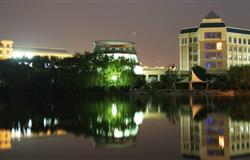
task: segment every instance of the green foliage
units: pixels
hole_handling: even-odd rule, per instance
[[[170,89],[172,89],[174,85],[174,84],[180,80],[180,71],[178,69],[174,69],[170,67],[171,68],[168,68],[166,72],[165,71],[165,75],[161,78],[162,83],[163,82],[165,86],[165,88]]]
[[[9,59],[0,61],[0,89],[15,91],[61,91],[78,92],[87,90],[92,89],[100,88],[109,89],[110,87],[117,88],[129,88],[134,86],[136,81],[136,76],[133,71],[135,64],[135,62],[123,58],[115,59],[112,57],[100,54],[91,54],[81,55],[77,54],[76,56],[71,58],[59,59],[54,57],[50,58],[46,57],[35,57],[32,59]],[[112,80],[113,75],[117,75],[117,80]]]
[[[231,66],[227,73],[228,76],[228,80],[231,86],[231,88],[235,88],[240,89],[243,87],[248,89],[250,84],[250,65],[242,65],[240,66]]]

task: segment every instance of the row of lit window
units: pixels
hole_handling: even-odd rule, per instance
[[[112,50],[121,51],[119,50],[127,51],[131,51],[134,49],[132,48],[115,48],[109,47],[111,48],[99,47],[101,48],[97,48],[103,51],[107,50],[112,51]]]
[[[181,40],[181,44],[193,43],[197,43],[198,41],[197,37],[190,37],[189,39],[185,38],[182,38]],[[188,42],[188,40],[189,40],[189,41]]]
[[[249,142],[245,143],[247,144],[243,143],[240,145],[241,144],[233,145],[231,146],[233,151],[236,150],[245,149],[249,149],[250,147]]]
[[[236,124],[237,125],[232,125],[230,129],[231,132],[246,132],[250,134],[249,129],[250,129],[250,125],[247,123],[245,124],[238,125]]]
[[[193,152],[194,150],[199,151],[199,145],[197,144],[193,145],[195,144],[193,144],[192,143],[190,147]],[[183,146],[184,150],[189,150],[189,144],[184,144]]]
[[[250,39],[248,39],[236,38],[234,37],[235,38],[230,37],[229,37],[228,41],[230,42],[228,43],[233,43],[237,44],[235,43],[242,44],[246,44],[250,45]]]
[[[207,42],[205,43],[204,44],[204,48],[207,50],[222,50],[222,42],[215,42],[217,43],[211,42]]]
[[[247,50],[249,54],[250,52],[250,48],[246,49],[248,48],[244,47],[246,48],[234,46],[233,48],[233,46],[229,46],[229,51],[233,52],[231,51],[238,52],[236,51],[243,52],[247,52]]]
[[[222,62],[206,62],[205,65],[205,67],[207,70],[212,69],[222,69]]]
[[[249,134],[245,134],[247,135],[241,134],[243,135],[231,135],[231,140],[234,141],[245,140],[249,140]]]
[[[242,60],[247,61],[247,56],[243,56],[239,55],[240,56],[235,55],[234,57],[231,55],[229,55],[229,60]],[[248,56],[248,61],[250,61],[250,56]]]

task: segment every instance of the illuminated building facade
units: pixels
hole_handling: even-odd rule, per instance
[[[203,160],[228,160],[233,157],[248,155],[250,152],[250,131],[249,133],[250,126],[250,122],[241,120],[235,120],[231,118],[226,114],[220,113],[210,113],[204,120],[200,121],[195,121],[190,115],[186,114],[182,114],[180,119],[181,127],[181,151],[184,157],[198,157]]]
[[[237,65],[250,64],[250,30],[231,27],[226,26],[223,20],[215,13],[211,11],[208,15],[205,16],[198,27],[185,28],[180,31],[179,38],[180,60],[180,71],[187,71],[194,66],[198,65],[206,68],[208,72],[214,72],[216,73],[227,70],[231,65]]]
[[[137,63],[139,63],[137,56],[136,50],[135,47],[135,43],[127,41],[115,40],[100,40],[94,42],[94,46],[93,53],[100,54],[104,54],[112,56],[116,59],[120,57],[123,57],[128,59],[133,60]]]
[[[61,58],[72,57],[73,55],[67,51],[63,49],[51,48],[32,47],[19,47],[13,46],[13,44],[14,42],[10,40],[4,40],[0,41],[0,61],[1,59],[16,58],[23,58],[21,57],[31,58],[35,56],[39,56],[44,57],[46,56],[50,58],[53,57]]]

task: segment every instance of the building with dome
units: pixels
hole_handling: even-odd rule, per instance
[[[206,68],[208,72],[213,73],[219,73],[229,69],[229,67],[233,65],[237,65],[250,64],[250,30],[248,29],[239,28],[226,26],[222,18],[212,11],[203,18],[199,26],[181,29],[179,36],[180,65],[180,71],[188,71],[194,66],[198,65]]]

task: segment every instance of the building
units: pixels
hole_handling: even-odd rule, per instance
[[[127,41],[117,40],[100,40],[94,42],[94,46],[93,53],[100,54],[104,54],[112,56],[116,59],[123,57],[128,59],[133,60],[137,63],[139,63],[136,50],[135,47],[135,43]]]
[[[199,26],[181,29],[179,36],[180,62],[180,71],[187,71],[194,66],[198,65],[206,68],[208,72],[213,73],[217,73],[222,72],[226,70],[233,65],[237,65],[250,64],[250,30],[226,26],[223,20],[215,13],[211,10],[202,20]]]
[[[182,114],[180,119],[181,127],[181,152],[184,157],[197,157],[203,160],[228,160],[233,157],[237,157],[247,155],[249,155],[250,151],[250,131],[249,133],[250,125],[250,121],[244,120],[233,119],[228,115],[224,113],[209,113],[206,118],[200,121],[194,120],[190,114]]]
[[[73,55],[64,49],[52,48],[33,47],[21,47],[13,46],[13,44],[14,42],[10,40],[1,40],[0,43],[0,61],[1,59],[16,58],[23,58],[21,57],[31,58],[35,56],[40,56],[44,57],[46,56],[50,58],[53,57],[61,58],[72,57]]]

